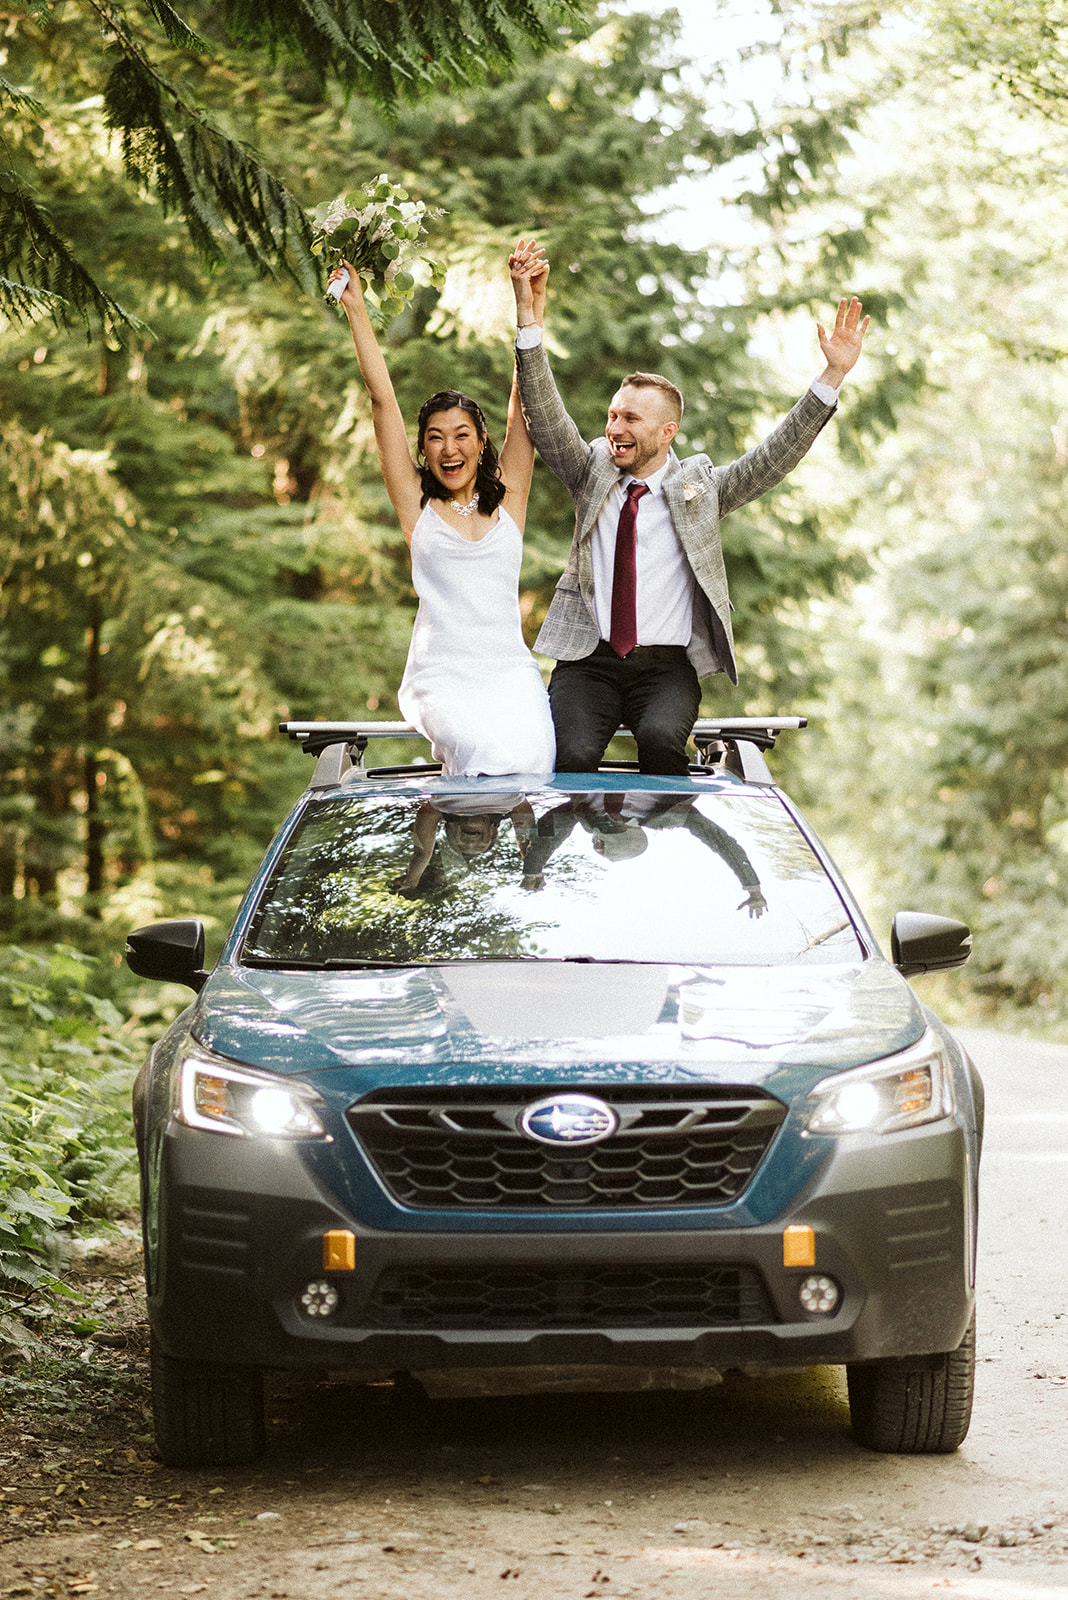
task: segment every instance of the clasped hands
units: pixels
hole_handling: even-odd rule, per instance
[[[542,323],[550,267],[543,248],[535,241],[520,238],[509,258],[509,266],[516,302],[518,326],[525,326]]]

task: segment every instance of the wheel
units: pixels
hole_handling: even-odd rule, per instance
[[[164,1354],[153,1340],[151,1355],[151,1374],[155,1439],[165,1465],[183,1468],[234,1466],[249,1463],[261,1453],[265,1444],[263,1378],[259,1369],[179,1360]]]
[[[947,1453],[957,1449],[968,1433],[973,1399],[975,1355],[975,1314],[959,1346],[951,1352],[846,1365],[852,1434],[864,1447],[881,1452],[912,1454]]]

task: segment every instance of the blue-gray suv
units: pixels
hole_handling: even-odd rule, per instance
[[[887,961],[823,847],[770,775],[763,753],[789,718],[698,724],[699,761],[685,778],[645,777],[621,762],[593,774],[447,780],[431,766],[367,769],[368,738],[401,732],[397,724],[283,724],[317,759],[313,778],[274,840],[212,971],[204,972],[204,928],[195,920],[158,923],[129,934],[126,958],[136,974],[188,984],[197,996],[151,1052],[135,1088],[157,1446],[167,1464],[190,1467],[245,1463],[264,1446],[263,1375],[267,1368],[413,1378],[433,1394],[464,1376],[486,1385],[701,1386],[729,1369],[845,1363],[854,1436],[876,1451],[934,1452],[954,1450],[969,1427],[974,1363],[974,1268],[983,1089],[967,1055],[905,981],[910,975],[961,965],[971,946],[964,924],[912,911],[897,914]]]

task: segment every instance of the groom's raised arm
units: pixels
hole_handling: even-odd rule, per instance
[[[823,372],[784,420],[759,444],[736,461],[716,470],[720,516],[754,499],[782,480],[800,462],[836,408],[838,388],[857,362],[870,321],[857,297],[841,299],[832,333],[817,323],[817,334],[826,365]]]

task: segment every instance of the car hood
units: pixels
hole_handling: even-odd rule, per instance
[[[907,1047],[920,1036],[928,1018],[906,982],[883,958],[853,964],[736,968],[664,965],[473,962],[407,969],[334,973],[218,968],[199,997],[191,1023],[196,1038],[222,1056],[281,1072],[306,1075],[347,1067],[376,1069],[394,1082],[477,1082],[491,1069],[496,1081],[529,1082],[533,1071],[564,1081],[596,1075],[603,1081],[686,1076],[757,1083],[790,1066],[823,1073],[848,1069]]]

